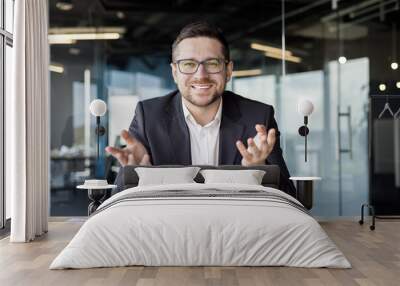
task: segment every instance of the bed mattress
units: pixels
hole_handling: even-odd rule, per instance
[[[153,266],[277,266],[351,268],[349,262],[317,222],[297,200],[277,189],[254,185],[226,184],[187,184],[140,186],[125,190],[106,200],[84,224],[72,240],[50,265],[50,269],[108,267],[136,265]]]

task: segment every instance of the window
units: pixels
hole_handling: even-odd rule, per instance
[[[5,4],[4,8],[5,14],[5,19],[4,23],[5,23],[4,27],[6,31],[12,34],[13,33],[14,7],[14,0],[5,0]]]
[[[10,78],[12,66],[13,65],[12,60],[13,32],[14,10],[14,0],[0,0],[0,228],[4,228],[6,224],[6,220],[9,219],[11,214],[10,209],[10,194],[6,192],[7,188],[5,186],[5,173],[6,169],[5,158],[6,151],[5,150],[5,141],[6,137],[5,135],[6,129],[5,116],[7,100],[11,92]]]

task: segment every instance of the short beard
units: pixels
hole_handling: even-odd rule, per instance
[[[217,93],[216,93],[212,96],[211,100],[205,103],[200,104],[196,102],[190,94],[186,95],[181,94],[185,99],[193,105],[199,107],[207,107],[211,105],[217,101],[222,97],[222,92],[221,94]]]
[[[211,100],[205,103],[200,104],[196,102],[192,96],[191,95],[189,90],[189,93],[185,95],[182,92],[182,95],[188,102],[197,107],[207,107],[211,105],[217,101],[221,98],[226,86],[226,84],[225,83],[222,93],[217,93],[213,94]],[[193,82],[190,84],[195,83],[206,84],[210,82],[201,81],[197,81],[199,82]],[[213,83],[212,81],[211,83]]]

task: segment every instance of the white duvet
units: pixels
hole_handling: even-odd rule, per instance
[[[121,192],[104,202],[99,209],[104,209],[88,219],[72,240],[50,265],[50,269],[108,267],[134,265],[157,266],[278,266],[351,268],[350,264],[316,221],[309,215],[289,204],[255,198],[237,198],[233,197],[219,198],[208,197],[156,198],[136,200],[127,200],[115,203],[117,199],[134,192],[177,190],[201,190],[213,188],[220,190],[261,190],[272,194],[276,194],[298,203],[295,199],[276,189],[261,186],[230,184],[193,184],[135,187]]]

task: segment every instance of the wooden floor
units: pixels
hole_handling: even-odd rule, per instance
[[[77,270],[48,270],[49,264],[73,236],[83,223],[79,221],[50,222],[49,234],[31,243],[25,244],[10,244],[8,237],[0,241],[0,285],[4,286],[31,285],[66,285],[70,286],[81,285],[135,285],[139,286],[156,285],[176,286],[181,285],[225,285],[229,286],[240,285],[258,286],[265,285],[366,285],[380,285],[385,286],[400,285],[400,221],[377,221],[377,227],[375,231],[370,231],[368,225],[360,226],[357,222],[347,221],[321,222],[323,227],[349,260],[354,268],[348,270],[332,269],[314,269],[279,267],[132,267]]]

